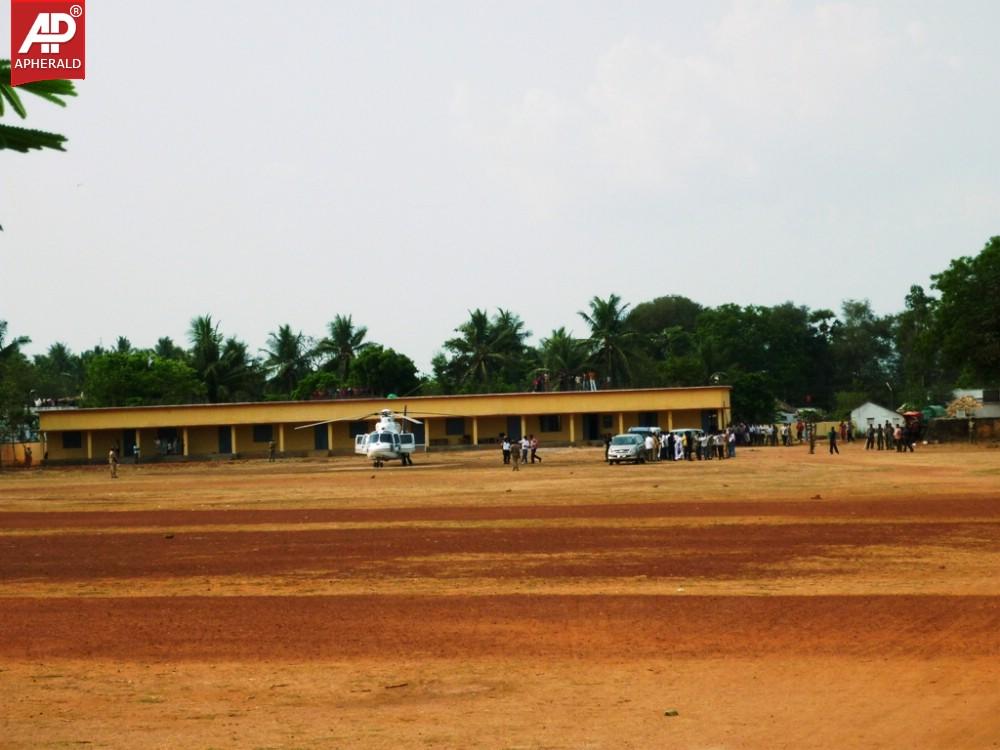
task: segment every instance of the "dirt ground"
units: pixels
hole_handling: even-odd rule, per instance
[[[838,457],[800,447],[741,450],[736,460],[607,467],[598,448],[548,450],[542,463],[511,472],[495,451],[419,454],[413,467],[373,470],[356,458],[123,466],[116,481],[101,467],[0,473],[0,748],[671,748],[1000,748],[1000,448],[920,446],[915,454],[872,452],[847,444]]]

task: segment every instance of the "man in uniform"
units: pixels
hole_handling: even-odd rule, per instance
[[[110,477],[115,480],[118,476],[117,474],[118,460],[116,451],[113,448],[109,450],[108,461],[110,472]]]

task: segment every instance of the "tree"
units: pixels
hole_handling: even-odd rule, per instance
[[[306,338],[301,332],[293,334],[290,325],[279,326],[278,332],[270,332],[266,348],[262,351],[266,354],[263,365],[270,376],[268,384],[276,392],[290,397],[298,383],[310,370],[310,357],[306,344]]]
[[[410,358],[391,349],[374,344],[362,350],[352,362],[349,380],[350,385],[365,388],[370,394],[384,396],[393,393],[399,395],[408,395],[417,389],[420,384],[417,374],[416,366]]]
[[[329,335],[321,339],[314,350],[314,354],[325,359],[324,368],[337,372],[342,381],[346,381],[352,360],[366,347],[371,344],[364,341],[368,329],[363,326],[355,328],[351,315],[344,316],[338,314],[328,325]]]
[[[213,322],[210,314],[194,318],[189,329],[189,339],[192,345],[190,353],[191,365],[204,385],[206,398],[212,403],[237,400],[254,400],[261,397],[263,390],[263,375],[256,361],[250,357],[246,344],[233,337],[225,339],[218,329],[219,325]]]
[[[1000,380],[998,365],[1000,361],[1000,236],[991,238],[975,258],[966,256],[955,259],[945,271],[932,276],[933,287],[941,293],[935,328],[944,364],[958,374],[959,384],[970,387],[997,385]]]
[[[772,422],[776,412],[776,403],[772,384],[769,377],[765,373],[756,372],[740,374],[732,383],[732,412],[734,421],[740,421],[759,424]]]
[[[927,295],[920,285],[912,285],[905,299],[905,309],[895,317],[893,332],[895,349],[898,355],[898,371],[895,378],[901,383],[900,396],[901,401],[924,405],[930,403],[936,395],[943,401],[948,397],[944,385],[947,379],[941,369],[936,327],[936,316],[937,300]]]
[[[84,388],[85,406],[96,407],[153,405],[187,403],[197,400],[204,392],[204,387],[199,381],[196,373],[189,365],[176,360],[164,359],[142,352],[113,352],[92,357],[87,365]]]
[[[154,354],[163,359],[173,359],[186,362],[187,354],[184,349],[176,345],[170,337],[162,337],[157,340],[157,343],[153,350]]]
[[[5,101],[20,118],[25,119],[27,113],[18,93],[18,88],[62,107],[66,105],[62,98],[77,95],[72,81],[59,79],[30,82],[14,88],[11,84],[11,64],[9,59],[0,59],[0,117],[5,114]],[[31,150],[51,149],[63,151],[66,138],[58,134],[0,124],[0,150],[7,149],[25,153]]]
[[[51,345],[47,353],[42,355],[34,355],[34,389],[39,397],[55,399],[79,396],[83,388],[83,363],[81,357],[73,354],[65,344],[58,342]]]
[[[576,377],[582,374],[587,368],[589,360],[587,341],[575,338],[563,326],[552,331],[549,337],[541,340],[539,352],[541,365],[549,375],[551,388],[561,390],[571,390]]]
[[[524,359],[525,351],[524,340],[528,333],[519,317],[503,309],[491,320],[486,310],[477,309],[469,312],[469,319],[454,330],[461,335],[445,341],[444,347],[452,353],[451,361],[440,362],[435,358],[434,366],[436,376],[440,373],[468,392],[482,392],[488,390],[506,390],[523,384]]]
[[[32,417],[28,404],[30,398],[32,369],[27,359],[19,348],[31,341],[28,336],[17,336],[7,341],[8,322],[0,320],[0,440],[7,439],[13,441],[23,436],[24,432],[31,423]]]
[[[629,360],[636,348],[636,334],[630,327],[627,320],[628,304],[621,305],[621,297],[612,293],[606,301],[596,296],[589,303],[590,313],[578,312],[581,318],[590,326],[591,334],[589,338],[592,356],[602,374],[611,380],[612,385],[620,387],[629,383],[631,378]]]
[[[831,330],[831,340],[830,353],[836,365],[837,376],[834,385],[838,391],[865,392],[872,401],[883,402],[891,396],[887,385],[895,368],[892,331],[893,323],[891,316],[878,316],[872,311],[869,300],[845,300],[842,304],[842,319],[834,324]]]

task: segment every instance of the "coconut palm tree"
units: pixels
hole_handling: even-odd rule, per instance
[[[9,342],[5,344],[4,341],[7,335],[8,325],[7,321],[0,320],[0,363],[8,361],[14,358],[20,351],[20,346],[30,343],[31,339],[26,336],[19,336],[14,338]]]
[[[589,360],[588,342],[574,337],[563,327],[553,330],[549,337],[541,340],[539,354],[542,368],[547,371],[552,389],[567,390],[572,388],[573,379],[587,368]]]
[[[346,381],[351,363],[358,354],[371,343],[363,341],[368,332],[365,326],[355,327],[351,315],[344,316],[338,314],[328,325],[329,335],[320,340],[313,351],[314,356],[318,356],[325,359],[324,368],[328,370],[337,372],[342,382]]]
[[[636,335],[630,328],[627,321],[628,304],[622,304],[619,295],[612,294],[605,301],[596,296],[589,302],[590,310],[589,314],[582,311],[578,313],[591,329],[589,340],[593,358],[605,376],[609,377],[612,384],[619,387],[628,383],[631,377],[628,358],[634,353]]]
[[[191,364],[205,386],[207,398],[212,403],[237,399],[252,399],[260,396],[260,369],[258,363],[249,354],[246,344],[233,337],[225,339],[219,329],[219,324],[214,322],[209,314],[193,318],[188,334],[192,347],[190,351]]]
[[[308,351],[306,337],[300,332],[294,334],[289,324],[279,326],[278,332],[270,332],[266,347],[262,351],[266,356],[263,363],[264,368],[270,374],[269,384],[280,393],[290,395],[295,389],[299,381],[309,372],[311,358]]]

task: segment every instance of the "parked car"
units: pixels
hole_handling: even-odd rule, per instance
[[[658,436],[662,434],[663,430],[657,426],[633,426],[628,429],[628,434],[635,434],[643,436],[649,435]]]
[[[616,435],[612,439],[608,451],[608,461],[612,464],[618,464],[624,461],[639,463],[645,463],[644,447],[645,439],[643,435],[630,433]]]

